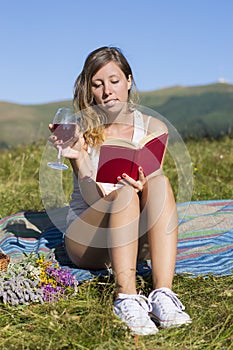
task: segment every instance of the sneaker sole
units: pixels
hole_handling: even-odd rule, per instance
[[[179,327],[191,324],[192,322],[192,320],[191,319],[180,323],[175,323],[172,321],[163,321],[156,317],[155,315],[151,314],[150,315],[151,319],[155,322],[155,324],[159,326],[164,329],[165,328],[172,328]]]

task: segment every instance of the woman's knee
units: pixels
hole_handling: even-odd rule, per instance
[[[167,176],[163,174],[161,174],[154,177],[150,178],[147,185],[148,187],[148,194],[152,194],[156,191],[157,193],[158,191],[162,193],[173,193],[171,185],[169,180]]]
[[[169,180],[167,176],[163,174],[159,174],[159,175],[149,178],[148,183],[155,183],[160,184],[158,183],[162,184],[162,183],[167,185],[171,185],[170,184]]]
[[[125,185],[120,188],[121,189],[116,190],[112,197],[113,199],[113,207],[116,213],[117,212],[129,209],[135,211],[139,208],[139,199],[138,195],[132,186]]]

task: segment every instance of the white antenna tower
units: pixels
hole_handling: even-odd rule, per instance
[[[227,82],[223,76],[222,71],[222,66],[220,66],[219,69],[219,73],[218,82],[221,83],[227,83]]]

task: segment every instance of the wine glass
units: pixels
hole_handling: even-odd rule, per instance
[[[76,115],[72,112],[70,108],[59,108],[56,113],[53,120],[53,133],[57,138],[57,140],[62,140],[62,145],[57,145],[58,151],[57,162],[48,162],[47,165],[52,168],[55,169],[60,170],[64,170],[68,169],[68,166],[62,162],[62,148],[65,144],[70,142],[74,138],[76,126],[77,124],[77,119]]]

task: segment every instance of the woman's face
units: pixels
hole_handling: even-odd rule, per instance
[[[128,92],[131,87],[131,82],[132,80],[130,75],[127,80],[123,71],[119,68],[117,64],[111,61],[104,66],[92,77],[91,84],[91,89],[95,102],[106,110],[106,109],[110,111],[120,103],[128,102]]]

